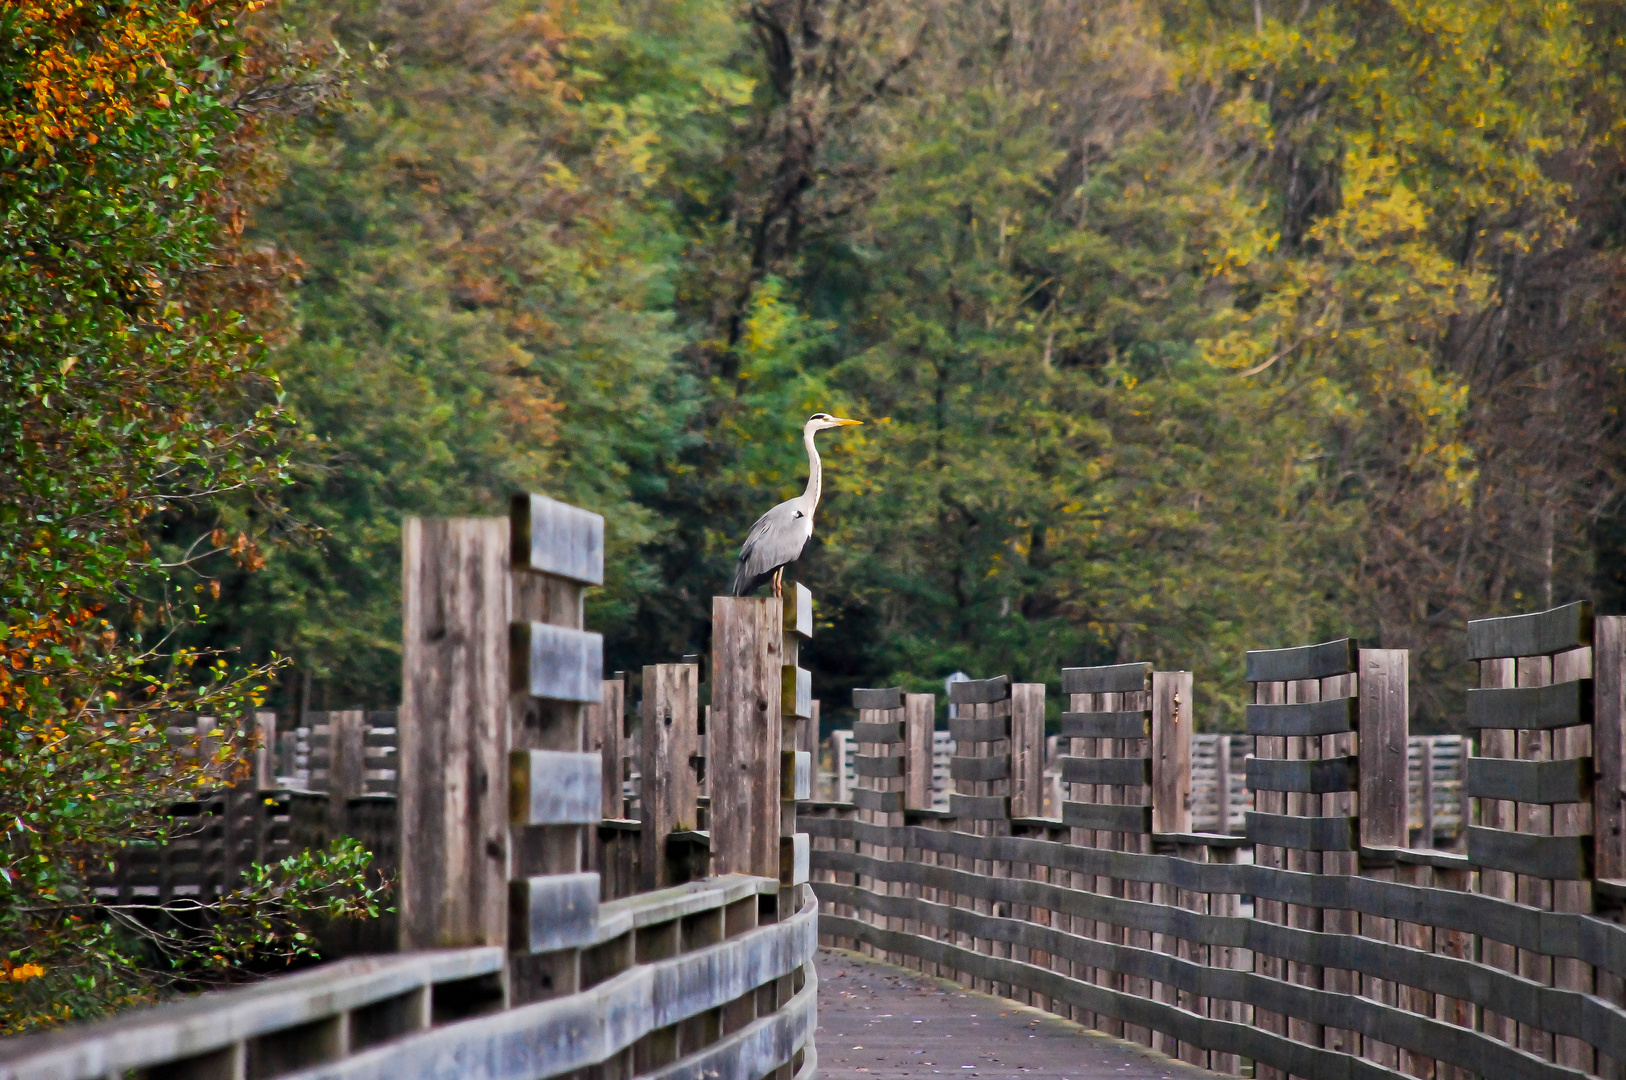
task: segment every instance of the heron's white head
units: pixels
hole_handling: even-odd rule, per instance
[[[813,415],[804,426],[804,431],[809,433],[841,427],[862,425],[862,421],[840,418],[821,412]]]

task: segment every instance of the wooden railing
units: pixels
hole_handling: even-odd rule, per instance
[[[797,751],[811,713],[806,672],[796,665],[799,640],[812,632],[811,603],[805,588],[780,599],[717,599],[711,705],[701,712],[697,663],[645,668],[642,821],[621,818],[620,684],[603,680],[600,637],[583,627],[583,590],[602,580],[603,519],[536,495],[517,498],[511,519],[408,520],[404,531],[403,701],[391,724],[370,724],[362,712],[330,713],[313,750],[328,792],[222,792],[207,830],[153,852],[153,870],[129,860],[101,888],[107,896],[168,899],[187,875],[220,895],[252,859],[359,832],[399,873],[394,918],[359,925],[399,935],[392,941],[324,926],[321,942],[401,952],[348,959],[245,987],[0,1044],[0,1079],[393,1080],[453,1076],[495,1080],[678,1078],[809,1079],[815,1067],[817,904],[808,888],[808,837],[794,834],[796,799],[806,798],[809,754]],[[398,750],[397,795],[359,794],[380,754],[384,729]],[[267,750],[254,771],[275,776]],[[634,847],[604,843],[605,835],[631,837]],[[717,827],[699,817],[708,804],[717,809]]]
[[[1221,1072],[1267,1077],[1481,1077],[1520,1080],[1621,1076],[1626,1057],[1626,931],[1620,920],[1626,847],[1621,828],[1626,618],[1593,619],[1587,605],[1470,625],[1470,658],[1480,663],[1483,689],[1470,691],[1465,716],[1477,744],[1463,776],[1471,811],[1466,855],[1407,849],[1407,658],[1397,650],[1360,650],[1350,641],[1248,654],[1248,732],[1258,743],[1246,769],[1257,802],[1243,838],[1190,832],[1190,675],[1137,665],[1065,671],[1062,732],[1071,750],[1060,766],[1070,789],[1059,820],[1022,814],[1034,801],[1023,756],[1033,753],[1037,687],[990,680],[952,686],[957,775],[974,788],[943,814],[910,803],[908,777],[931,763],[905,739],[910,708],[931,708],[881,691],[859,691],[857,740],[859,788],[850,804],[804,803],[799,825],[813,837],[812,866],[824,938],[1046,1008]]]
[[[816,916],[810,895],[798,911],[778,919],[778,882],[737,874],[600,905],[592,940],[582,948],[583,988],[578,994],[512,1007],[505,994],[505,949],[478,948],[352,959],[241,989],[214,993],[99,1025],[10,1041],[0,1047],[0,1076],[10,1080],[97,1080],[130,1074],[228,1080],[274,1077],[400,1080],[445,1075],[450,1061],[462,1076],[540,1080],[600,1065],[617,1076],[763,1076],[798,1058],[797,1076],[811,1076]]]

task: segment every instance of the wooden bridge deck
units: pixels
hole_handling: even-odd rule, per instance
[[[891,1080],[957,1076],[982,1080],[1212,1080],[1218,1075],[1169,1058],[1136,1044],[1106,1036],[1030,1007],[968,990],[958,985],[841,950],[821,949],[818,955],[819,986],[817,1043],[819,1080]]]

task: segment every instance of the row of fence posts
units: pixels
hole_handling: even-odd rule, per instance
[[[956,785],[947,813],[931,809],[929,785],[934,697],[891,689],[854,691],[855,782],[850,811],[863,822],[1066,840],[1077,846],[1229,862],[1247,845],[1256,864],[1311,875],[1353,875],[1503,898],[1544,910],[1617,915],[1626,892],[1623,763],[1626,758],[1626,617],[1595,618],[1585,602],[1529,616],[1483,620],[1468,625],[1468,658],[1479,666],[1479,687],[1467,692],[1465,720],[1476,751],[1464,762],[1466,857],[1403,850],[1408,847],[1408,654],[1404,650],[1360,649],[1352,639],[1247,654],[1247,732],[1257,743],[1246,774],[1256,799],[1242,838],[1191,832],[1192,674],[1140,664],[1064,669],[1061,732],[1070,752],[1059,764],[1069,794],[1058,817],[1041,817],[1045,686],[997,678],[951,683],[949,730],[958,747],[950,766]],[[1301,930],[1363,936],[1490,964],[1542,984],[1623,1001],[1620,980],[1579,960],[1546,956],[1483,937],[1474,957],[1474,934],[1260,898],[1253,918]],[[1291,984],[1364,997],[1482,1031],[1541,1058],[1591,1074],[1601,1066],[1591,1044],[1498,1017],[1492,1010],[1351,971],[1287,961],[1260,952],[1253,955],[1253,971]],[[1252,1024],[1309,1045],[1346,1053],[1415,1075],[1467,1075],[1369,1037],[1254,1007]],[[1149,883],[1073,875],[1072,888],[1228,915],[1243,898],[1199,895]],[[1083,1022],[1225,1072],[1237,1072],[1239,1062],[1113,1019],[1055,1005]],[[1074,974],[1140,997],[1154,996],[1216,1018],[1241,1021],[1241,1003],[1192,1000],[1138,978],[1103,969]],[[1074,921],[1073,931],[1144,949],[1161,949],[1150,932]],[[960,859],[958,869],[981,876],[1024,876],[1043,869]],[[1167,946],[1202,956],[1209,966],[1234,967],[1236,950],[1171,942]],[[959,934],[956,942],[994,956],[1010,956],[1010,945]],[[910,888],[857,874],[851,883],[886,895]],[[896,861],[906,853],[859,842],[858,852]],[[972,978],[974,988],[1010,994],[1011,988]],[[956,857],[921,851],[911,856],[932,864]],[[1258,1080],[1285,1075],[1260,1063]],[[901,924],[893,928],[932,935],[933,929]],[[974,910],[988,914],[989,902],[973,898]],[[836,904],[835,915],[859,914]],[[825,870],[815,880],[840,880]]]
[[[603,519],[539,495],[516,497],[510,519],[407,519],[403,544],[403,694],[398,716],[401,827],[400,944],[403,950],[508,944],[511,1004],[573,993],[581,986],[580,947],[591,939],[609,878],[619,873],[601,840],[619,829],[638,846],[638,892],[708,876],[738,873],[780,880],[780,902],[768,919],[793,912],[794,888],[807,880],[807,837],[795,834],[795,802],[807,798],[812,756],[802,746],[811,713],[809,673],[798,664],[800,643],[812,633],[811,595],[794,586],[785,598],[715,598],[709,707],[699,704],[700,668],[693,662],[643,668],[638,825],[623,820],[624,683],[603,678],[602,638],[583,628],[583,591],[603,581]]]

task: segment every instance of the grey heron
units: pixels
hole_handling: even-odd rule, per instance
[[[777,505],[758,519],[741,548],[732,589],[734,596],[748,596],[767,581],[772,581],[774,596],[781,597],[783,568],[800,557],[813,532],[813,519],[822,491],[822,469],[814,438],[816,432],[840,427],[861,425],[862,421],[840,418],[822,412],[813,415],[803,427],[803,440],[809,462],[809,474],[806,488],[802,494]]]

